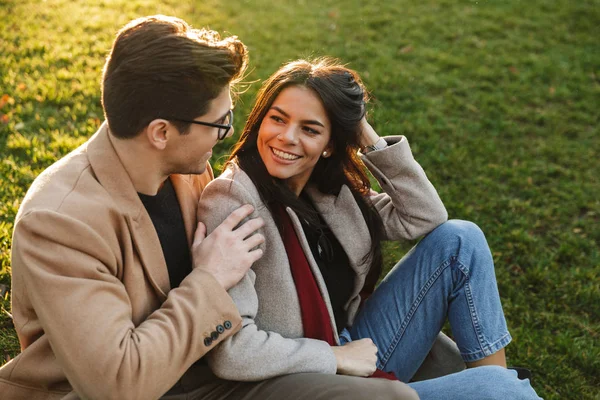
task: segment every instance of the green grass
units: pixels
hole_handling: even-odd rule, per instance
[[[99,84],[102,65],[116,31],[132,18],[155,13],[178,15],[197,27],[206,26],[238,35],[250,48],[252,70],[247,80],[263,80],[283,62],[313,55],[335,55],[360,72],[373,95],[372,122],[380,134],[407,134],[415,154],[440,192],[452,217],[476,221],[486,233],[496,261],[499,286],[514,342],[506,349],[510,364],[532,368],[535,388],[546,399],[600,399],[600,199],[600,44],[600,0],[541,0],[533,2],[520,1],[396,0],[385,2],[310,0],[268,2],[264,0],[215,1],[134,0],[66,1],[0,0],[0,263],[0,283],[10,287],[10,251],[12,223],[27,188],[38,173],[92,135],[102,119]],[[18,353],[20,348],[6,312],[10,312],[7,293],[0,314],[0,356],[3,360]],[[236,126],[239,133],[260,83],[253,83],[238,100]],[[391,266],[408,247],[391,243],[386,248],[386,265]],[[232,141],[216,149],[213,163],[219,167]]]

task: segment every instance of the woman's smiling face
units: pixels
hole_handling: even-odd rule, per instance
[[[327,150],[327,158],[330,154],[331,125],[319,96],[314,91],[303,86],[296,86],[286,87],[280,92],[267,112],[259,128],[257,143],[259,153],[270,175],[285,181],[289,188],[298,196],[306,184],[319,158],[323,156],[323,151]]]

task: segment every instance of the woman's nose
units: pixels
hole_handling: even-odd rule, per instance
[[[290,143],[294,144],[297,143],[298,139],[296,129],[294,126],[290,125],[282,129],[282,130],[278,135],[278,139],[287,142],[285,143]]]

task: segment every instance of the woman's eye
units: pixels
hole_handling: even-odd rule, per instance
[[[312,135],[316,135],[320,133],[320,132],[307,126],[306,126],[302,128],[308,133]]]
[[[275,115],[271,115],[273,116],[270,116],[270,120],[271,119],[276,122],[278,123],[282,123],[284,121],[281,118]]]

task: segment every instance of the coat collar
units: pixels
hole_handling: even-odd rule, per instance
[[[317,209],[344,249],[350,260],[351,266],[358,275],[367,274],[369,265],[361,262],[370,249],[371,243],[369,231],[360,209],[354,198],[350,189],[346,184],[342,186],[338,195],[325,194],[321,192],[313,185],[308,184],[304,189]],[[225,175],[230,174],[241,174],[238,179],[242,179],[248,187],[255,187],[250,177],[237,164],[233,163],[228,165]],[[294,214],[293,219],[298,217],[288,207],[289,211]],[[257,191],[255,196],[259,196]]]
[[[366,273],[369,266],[361,262],[370,249],[371,243],[369,231],[361,211],[353,196],[351,191],[347,185],[343,185],[338,195],[323,194],[312,186],[307,186],[305,190],[315,206],[346,252],[350,260],[352,268],[360,275]]]
[[[149,280],[156,291],[164,300],[170,288],[167,266],[155,228],[139,197],[131,179],[120,159],[109,138],[108,126],[106,121],[90,139],[87,146],[87,152],[91,167],[100,183],[115,202],[117,207],[124,214],[130,228],[133,242]],[[189,176],[179,175],[171,175],[172,182],[179,201],[189,244],[191,244],[196,224],[196,208],[202,186],[212,179],[212,171],[207,168],[207,172],[198,181]]]

